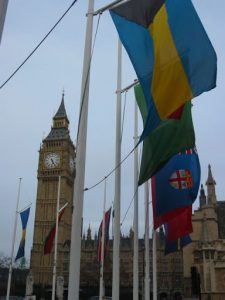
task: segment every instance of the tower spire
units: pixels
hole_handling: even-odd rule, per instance
[[[92,238],[91,234],[91,230],[90,223],[87,231],[87,240],[91,240]]]
[[[204,184],[201,184],[200,193],[199,199],[200,207],[203,207],[201,206],[206,205],[206,198],[205,191],[203,185]]]
[[[64,118],[66,118],[69,123],[67,116],[64,102],[64,97],[65,93],[63,88],[62,95],[62,97],[60,106],[59,106],[58,110],[53,118],[53,120]]]
[[[216,183],[212,175],[211,166],[209,163],[208,168],[208,178],[206,182],[206,185],[215,185]]]
[[[216,183],[212,175],[211,166],[209,163],[208,170],[208,177],[206,182],[207,190],[207,204],[216,204],[217,199],[216,198],[215,187]]]
[[[65,107],[64,100],[64,91],[63,89],[62,96],[62,97],[60,105],[56,113],[53,118],[53,124],[51,130],[46,139],[48,140],[63,139],[68,138],[69,136],[69,119],[68,119]]]

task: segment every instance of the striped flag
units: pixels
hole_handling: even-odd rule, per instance
[[[30,211],[30,207],[24,210],[25,211],[20,212],[21,221],[22,223],[22,236],[19,247],[15,260],[15,261],[20,258],[25,256],[25,249],[26,233],[26,229],[29,216]]]
[[[204,92],[216,87],[217,60],[215,51],[196,12],[191,0],[130,0],[113,7],[110,11],[111,16],[118,32],[120,39],[124,46],[129,56],[142,88],[147,104],[148,112],[144,130],[141,139],[143,139],[159,125],[161,121],[166,119],[184,104]]]

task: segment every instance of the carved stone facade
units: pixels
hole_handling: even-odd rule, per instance
[[[225,205],[225,201],[217,201],[215,189],[216,182],[213,178],[210,165],[209,167],[208,174],[208,178],[206,182],[207,190],[207,197],[202,184],[200,192],[200,206],[194,213],[192,218],[193,228],[193,232],[191,236],[193,242],[183,249],[184,257],[184,267],[185,289],[185,294],[189,297],[191,294],[191,289],[190,280],[191,275],[190,270],[191,267],[196,267],[200,275],[200,287],[202,300],[221,300],[225,299],[225,218],[224,220]]]
[[[164,256],[164,235],[161,230],[157,235],[157,256],[158,290],[159,299],[180,299],[183,294],[183,258],[182,253],[174,253]],[[98,294],[99,290],[99,281],[100,267],[97,258],[97,251],[98,243],[96,233],[93,238],[89,227],[87,231],[87,236],[83,235],[82,242],[80,289],[86,293],[91,293],[88,295]],[[132,299],[133,275],[133,233],[131,229],[129,236],[121,236],[120,253],[120,291],[121,299]],[[104,268],[104,278],[106,295],[111,295],[112,287],[112,271],[113,249],[113,240],[108,240]],[[139,294],[142,295],[143,291],[145,266],[144,259],[144,239],[139,239]],[[149,254],[150,258],[150,291],[152,291],[152,241],[150,238],[150,250]],[[67,243],[68,259],[65,264],[69,265],[69,240]]]
[[[45,240],[56,218],[56,210],[58,183],[61,175],[60,207],[69,202],[59,225],[57,269],[57,276],[63,276],[65,288],[68,284],[70,243],[73,190],[75,175],[75,148],[69,136],[69,121],[66,114],[63,95],[59,109],[53,118],[53,124],[50,132],[47,137],[43,140],[39,153],[37,197],[36,206],[33,245],[31,253],[31,270],[34,280],[34,285],[52,288],[53,252],[45,256],[43,251]],[[213,178],[210,165],[206,182],[207,190],[207,197],[202,184],[200,192],[199,207],[193,214],[192,218],[193,224],[192,243],[185,247],[182,251],[164,256],[164,235],[161,229],[157,234],[157,259],[158,293],[159,299],[180,299],[181,295],[188,297],[193,296],[191,282],[191,267],[196,267],[200,275],[202,300],[220,300],[225,299],[225,201],[217,201],[215,189],[216,182]],[[91,228],[88,228],[87,237],[83,236],[82,241],[81,266],[81,290],[94,291],[98,294],[99,280],[99,265],[97,261],[97,236],[91,237]],[[133,236],[132,229],[127,237],[121,236],[120,289],[123,299],[131,299],[133,282]],[[113,249],[112,240],[108,241],[104,275],[106,292],[111,295],[112,281],[112,265]],[[139,239],[139,280],[140,294],[142,294],[144,273],[144,239]],[[150,283],[152,292],[152,266],[151,239],[150,242]]]
[[[70,239],[71,230],[73,187],[75,175],[75,167],[74,163],[75,155],[75,148],[69,136],[69,121],[66,114],[64,103],[64,94],[59,108],[53,119],[53,124],[50,132],[47,137],[43,140],[39,153],[39,161],[37,175],[38,181],[34,230],[33,245],[31,253],[31,269],[34,279],[34,284],[38,285],[52,285],[53,252],[45,256],[43,251],[45,240],[56,219],[56,208],[58,188],[59,176],[61,176],[60,193],[60,208],[68,201],[68,204],[59,225],[58,244],[57,271],[57,275],[65,275],[65,269],[63,265],[65,258],[64,241]],[[67,276],[68,270],[66,271]]]
[[[193,232],[191,236],[193,242],[184,248],[182,251],[164,256],[164,235],[161,229],[157,237],[157,258],[158,292],[158,299],[180,299],[181,294],[185,297],[197,297],[192,290],[191,267],[196,267],[200,276],[201,300],[225,300],[225,217],[225,201],[217,201],[215,189],[216,182],[213,178],[210,165],[206,182],[207,190],[207,197],[202,184],[200,191],[199,208],[192,214]],[[97,261],[97,237],[91,238],[90,228],[89,227],[87,238],[83,237],[82,244],[81,273],[81,288],[87,287],[88,283],[90,287],[99,286],[99,267]],[[129,237],[121,237],[121,289],[121,293],[125,293],[132,292],[133,268],[133,236],[131,231]],[[112,265],[112,241],[108,242],[107,249],[106,266],[105,270],[106,290],[111,291]],[[139,239],[139,280],[140,294],[142,293],[141,288],[143,286],[144,268],[144,239]],[[150,250],[150,257],[151,291],[152,289],[152,254]],[[150,249],[152,242],[150,239]]]

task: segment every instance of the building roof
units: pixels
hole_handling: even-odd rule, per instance
[[[62,97],[60,105],[54,117],[53,118],[53,125],[50,132],[46,138],[45,140],[55,140],[66,139],[70,138],[69,133],[69,128],[68,130],[69,121],[66,112],[64,101],[64,91],[62,94]]]
[[[68,117],[67,116],[65,107],[64,102],[64,92],[63,90],[61,103],[60,105],[58,109],[58,110],[53,118],[53,120],[60,118],[66,118],[68,121]]]
[[[57,140],[62,139],[69,138],[69,130],[65,128],[52,128],[50,132],[46,138],[46,140]]]

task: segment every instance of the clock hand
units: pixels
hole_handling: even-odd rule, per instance
[[[55,164],[55,163],[53,159],[51,157],[51,162],[52,162],[54,166]]]

